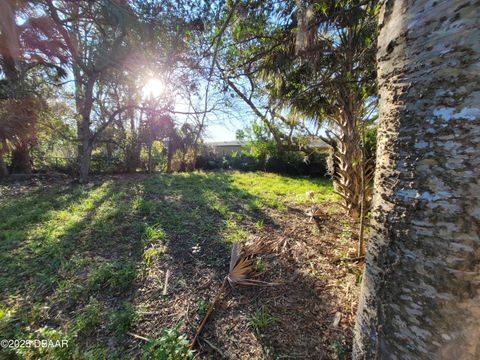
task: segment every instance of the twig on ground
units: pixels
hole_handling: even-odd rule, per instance
[[[191,327],[195,326],[191,323],[189,315],[189,310],[190,304],[191,303],[187,302],[187,307],[185,317],[186,315],[187,324],[188,322],[189,326],[193,326]]]
[[[136,313],[139,315],[159,315],[163,313],[159,311],[149,311],[141,312],[141,311]]]
[[[145,341],[148,341],[146,342],[151,341],[147,338],[142,336],[129,332],[126,333],[126,334],[138,339]]]
[[[333,261],[334,264],[336,264],[340,262],[353,262],[363,260],[365,259],[365,256],[359,256],[357,257],[350,258],[350,257],[343,258],[339,258]]]
[[[168,286],[168,282],[170,275],[170,271],[171,270],[167,269],[165,277],[165,281],[163,291],[163,296],[166,296],[167,294]]]
[[[197,330],[192,341],[189,346],[190,349],[193,349],[197,343],[198,337],[202,331],[214,309],[221,297],[224,292],[226,284],[227,284],[227,276],[218,290],[214,299],[210,305],[201,323],[197,329]]]
[[[222,358],[226,358],[226,357],[222,351],[217,347],[211,343],[211,342],[206,339],[202,337],[201,339],[207,344],[214,350],[219,353]]]

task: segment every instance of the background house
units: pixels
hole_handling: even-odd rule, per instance
[[[203,155],[212,157],[221,158],[227,155],[230,155],[234,152],[239,152],[243,150],[248,150],[248,141],[232,140],[234,141],[210,142],[204,143]],[[319,138],[313,137],[310,140],[309,146],[316,148],[323,151],[328,151],[329,145]]]
[[[223,158],[224,156],[232,154],[234,152],[239,152],[245,149],[246,144],[247,146],[247,141],[232,140],[234,141],[212,142],[204,143],[203,155],[212,156],[218,158]]]

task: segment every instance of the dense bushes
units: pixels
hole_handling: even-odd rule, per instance
[[[326,159],[329,154],[323,153],[318,153],[308,156],[302,152],[285,152],[281,154],[260,154],[257,156],[246,151],[234,152],[232,154],[221,157],[202,155],[197,160],[197,167],[205,170],[226,169],[231,169],[245,171],[253,171],[257,170],[295,175],[325,176],[327,171],[326,168]]]
[[[293,175],[305,175],[321,177],[327,175],[327,167],[328,149],[322,148],[314,147],[311,137],[305,136],[293,136],[290,143],[285,141],[279,142],[273,138],[269,130],[261,123],[254,121],[251,125],[242,130],[237,131],[237,140],[244,142],[243,150],[234,152],[224,156],[215,155],[215,151],[204,151],[201,156],[196,160],[197,167],[207,170],[220,169],[232,169],[244,171],[254,171],[258,170]],[[303,149],[308,149],[309,153],[305,151],[299,151],[298,148]]]

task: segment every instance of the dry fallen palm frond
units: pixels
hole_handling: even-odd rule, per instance
[[[277,285],[277,283],[267,282],[254,279],[255,275],[253,268],[253,262],[249,259],[245,258],[241,258],[237,264],[229,274],[228,273],[227,279],[231,286],[240,285],[253,285],[262,286]]]
[[[276,283],[266,282],[254,279],[255,274],[253,262],[253,258],[258,255],[268,253],[272,247],[272,243],[267,241],[257,241],[250,244],[242,244],[235,241],[232,245],[229,272],[223,281],[198,328],[192,341],[189,346],[191,350],[195,346],[199,336],[222,296],[225,290],[227,282],[233,287],[237,285],[243,285],[247,286],[251,285],[260,286],[278,285]]]
[[[246,258],[243,257],[238,259],[236,263],[230,271],[227,277],[228,280],[231,285],[241,284],[242,282],[246,280],[249,273],[252,272],[252,262]]]
[[[258,255],[264,254],[269,252],[271,248],[271,244],[263,241],[258,241],[251,244],[244,245],[242,251],[238,250],[239,245],[234,245],[232,248],[232,252],[229,275],[227,275],[227,279],[231,286],[240,285],[275,285],[275,283],[266,282],[253,279],[255,276],[253,263],[252,259]]]

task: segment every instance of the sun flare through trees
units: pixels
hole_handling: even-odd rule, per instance
[[[0,359],[117,360],[251,359],[480,360],[479,330],[480,316],[480,171],[480,4],[471,0],[75,0],[0,0]]]

